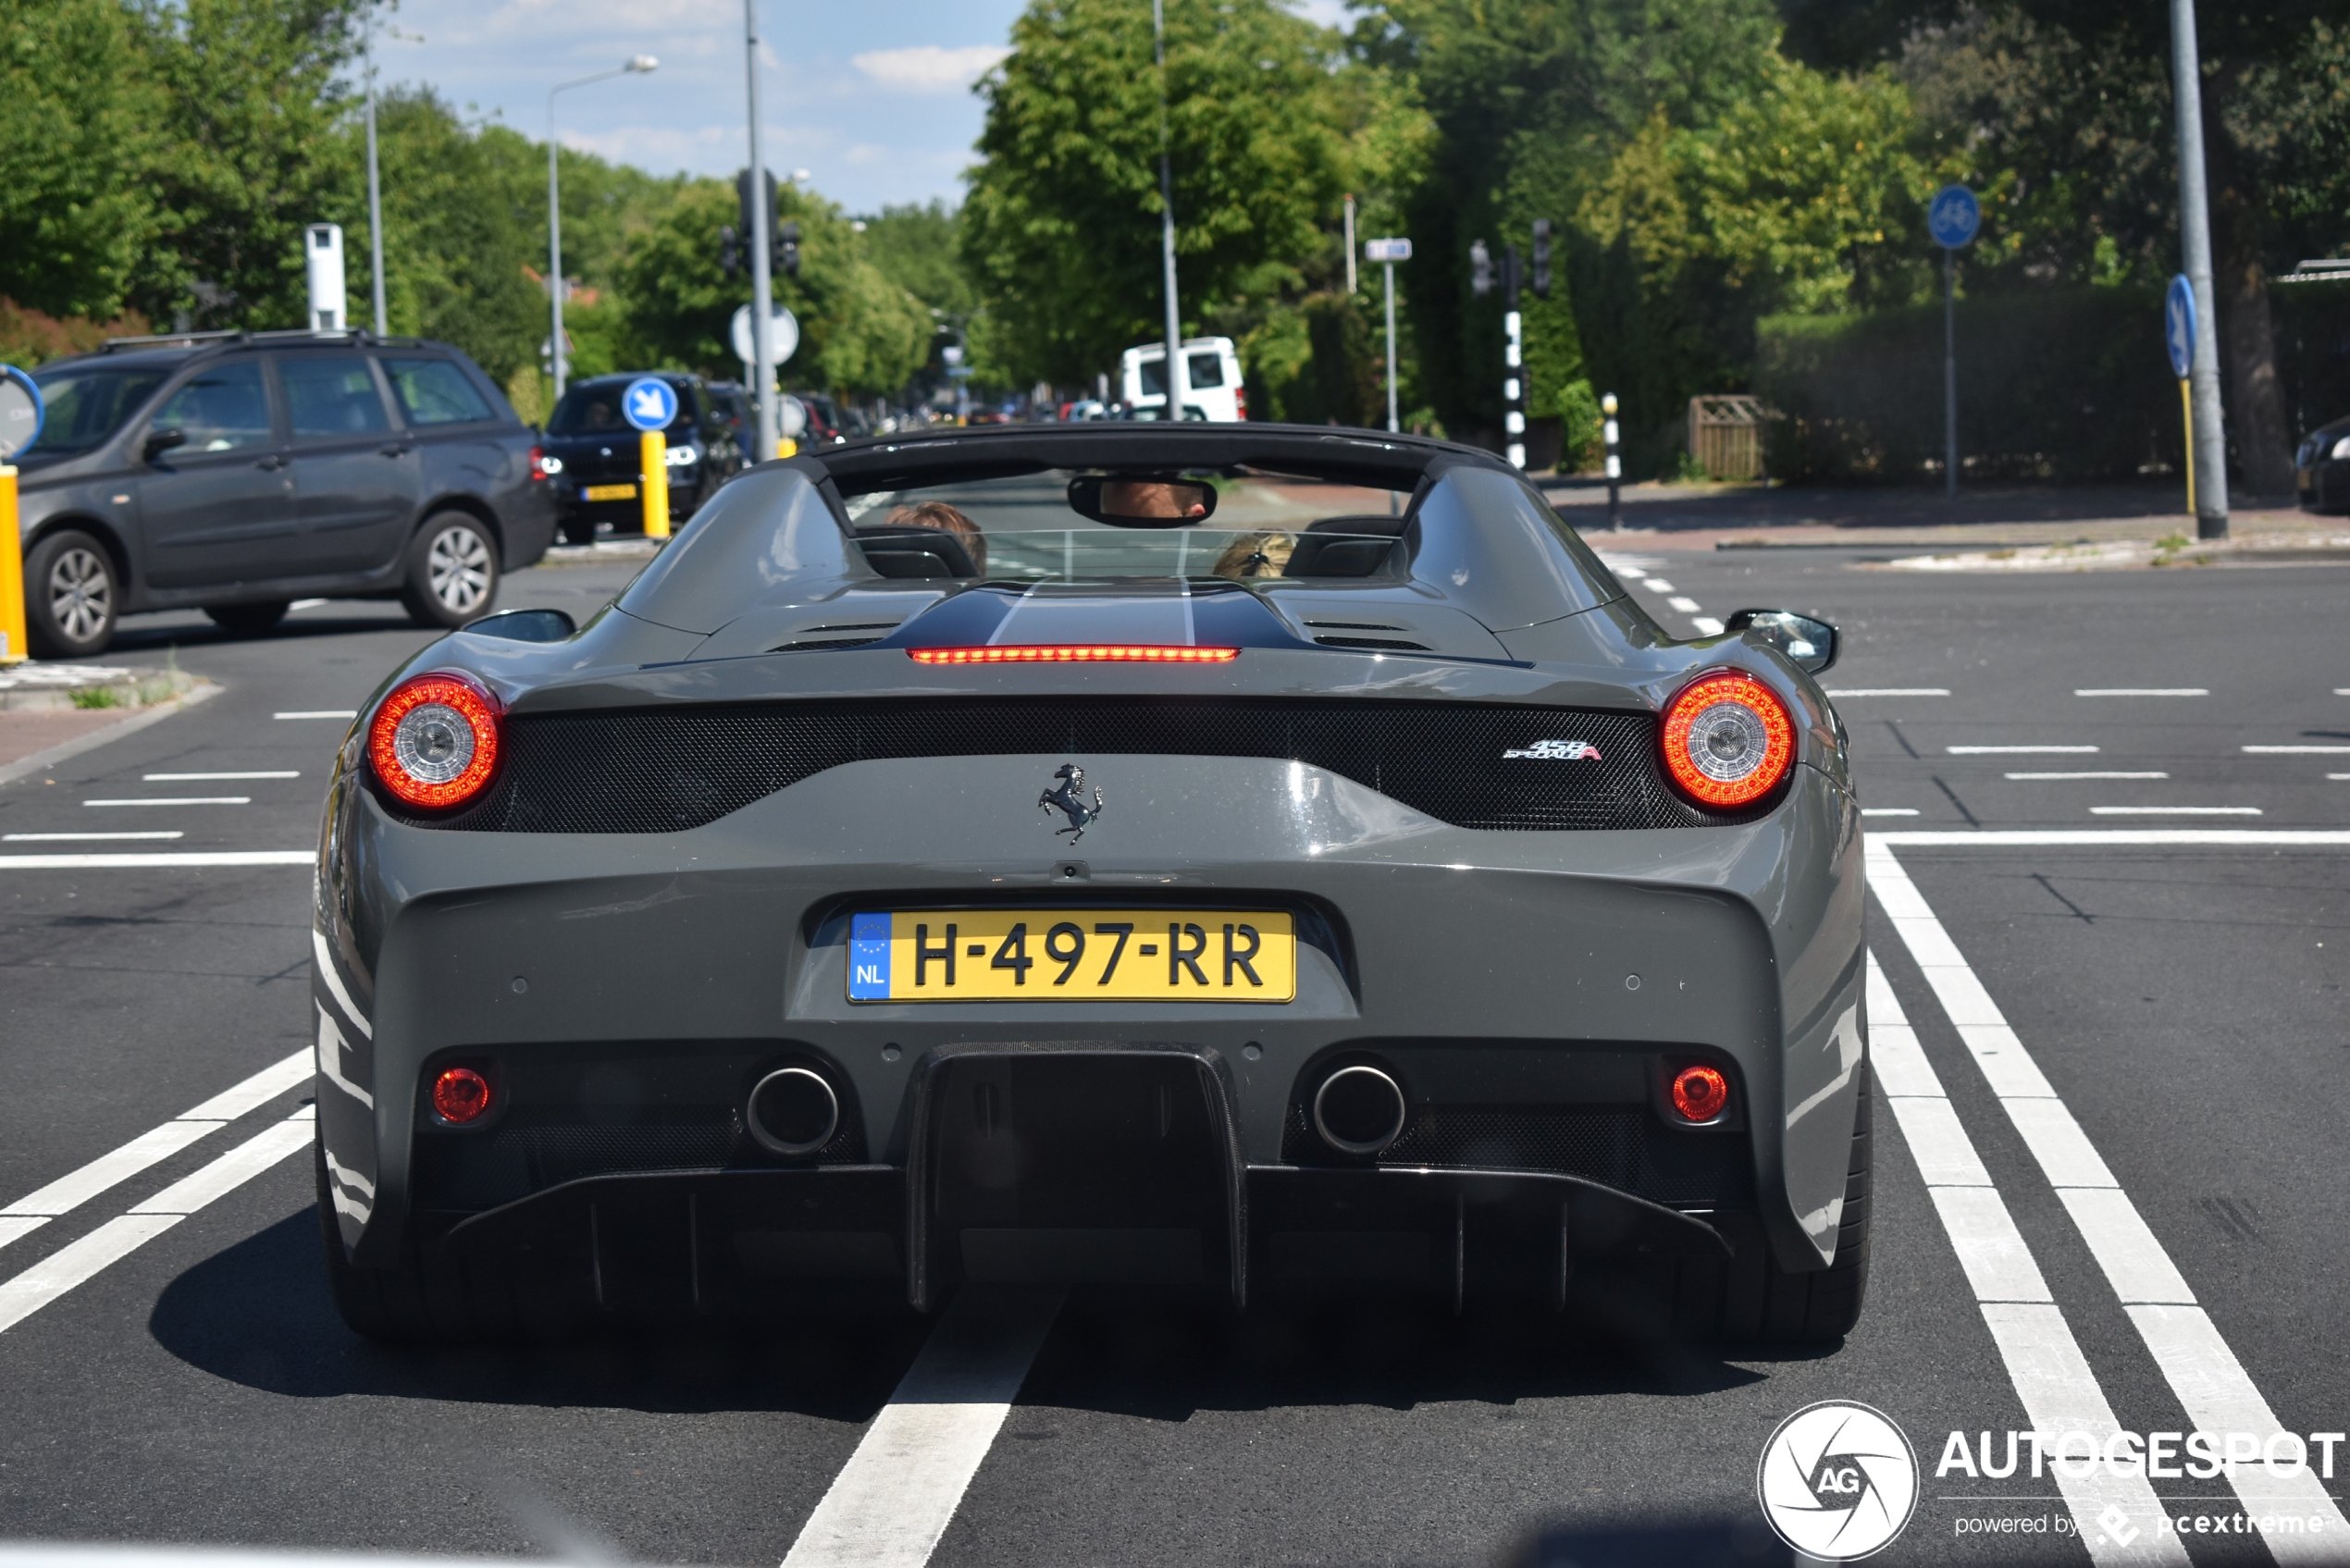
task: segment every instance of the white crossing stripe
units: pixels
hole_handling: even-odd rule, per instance
[[[1872,954],[1865,970],[1871,1056],[1879,1086],[1923,1176],[1999,1355],[2035,1431],[2087,1431],[2103,1439],[2121,1428],[2059,1307],[1917,1040],[1888,982]],[[2177,1538],[2157,1526],[2163,1507],[2145,1476],[2109,1476],[2101,1466],[2087,1479],[2050,1471],[2098,1568],[2149,1562],[2179,1568],[2189,1561]],[[2119,1507],[2136,1529],[2124,1546],[2096,1521],[2109,1507]]]
[[[1668,603],[1673,610],[1685,613],[1694,613],[1700,611],[1701,607],[1698,601],[1685,596],[1675,596],[1668,599]]]
[[[324,720],[349,720],[356,717],[356,710],[280,710],[273,713],[273,719],[280,721]]]
[[[131,869],[187,867],[304,866],[315,863],[316,850],[294,850],[25,855],[0,856],[0,870]]]
[[[162,841],[176,840],[186,836],[181,830],[68,833],[15,833],[0,835],[0,842],[80,842],[101,841]]]
[[[1670,595],[1677,591],[1672,583],[1661,577],[1651,576],[1646,580],[1645,586],[1651,590],[1660,594]]]
[[[1889,847],[1873,839],[1865,848],[1868,883],[1979,1065],[2021,1137],[2050,1182],[2191,1420],[2204,1432],[2249,1432],[2264,1442],[2282,1427],[2153,1232],[2014,1033]],[[2228,1467],[2228,1480],[2251,1515],[2274,1514],[2278,1504],[2326,1525],[2305,1535],[2269,1534],[2262,1537],[2279,1564],[2339,1562],[2350,1522],[2306,1464],[2290,1476],[2261,1459]],[[1989,1059],[1978,1043],[1998,1047]]]
[[[1952,745],[1946,747],[1947,753],[1952,755],[2062,754],[2095,754],[2101,748],[2094,745]]]
[[[267,1129],[154,1197],[64,1247],[0,1285],[0,1333],[7,1329],[205,1206],[309,1144],[313,1138],[314,1109],[306,1104],[292,1117]]]
[[[142,775],[144,782],[182,782],[295,779],[300,776],[299,771],[291,770],[271,771],[163,772],[152,772]]]
[[[288,1056],[173,1118],[0,1209],[0,1247],[75,1208],[303,1083],[315,1070],[312,1055],[306,1049]]]
[[[919,1568],[928,1561],[998,1432],[1060,1306],[1062,1290],[966,1287],[955,1297],[900,1383],[799,1533],[783,1568]]]
[[[1831,698],[1942,697],[1951,695],[1950,688],[1936,687],[1914,687],[1905,688],[1883,687],[1879,688],[1851,688],[1827,689],[1824,694]]]
[[[2072,695],[2083,698],[2117,697],[2202,697],[2210,695],[2208,688],[2195,687],[2174,687],[2171,688],[2076,688]]]
[[[1706,636],[1720,636],[1725,629],[1724,623],[1715,618],[1702,615],[1694,615],[1691,623],[1701,634]]]

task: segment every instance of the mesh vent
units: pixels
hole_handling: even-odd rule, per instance
[[[481,805],[451,818],[422,821],[386,799],[386,809],[420,825],[476,831],[546,833],[655,833],[696,828],[824,770],[863,759],[1055,753],[1090,763],[1102,755],[1161,754],[1292,759],[1332,771],[1456,827],[1507,830],[1653,829],[1750,821],[1772,803],[1740,813],[1700,812],[1668,790],[1657,754],[1655,716],[1648,712],[1429,701],[1094,699],[916,699],[716,705],[516,715],[508,721],[502,776]],[[1507,758],[1550,741],[1549,754]]]

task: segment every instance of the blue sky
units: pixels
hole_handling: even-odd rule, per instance
[[[557,98],[557,133],[563,142],[652,171],[728,175],[747,163],[746,87],[741,0],[401,0],[384,9],[377,61],[382,81],[428,84],[461,110],[497,117],[535,138],[545,134],[548,86],[648,54],[659,57],[659,71],[575,88]],[[814,188],[858,214],[939,196],[957,201],[983,115],[971,83],[1001,55],[1022,0],[887,0],[848,5],[759,0],[766,63],[761,80],[764,155],[773,168],[810,170]],[[1299,8],[1323,21],[1338,19],[1342,0],[1304,0]]]

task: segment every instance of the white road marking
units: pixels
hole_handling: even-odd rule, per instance
[[[99,808],[174,807],[216,805],[242,805],[251,803],[250,796],[192,797],[104,798],[84,799],[81,804],[85,807]]]
[[[337,719],[347,720],[356,718],[356,710],[281,710],[273,713],[273,719],[280,721],[324,720]]]
[[[311,1052],[304,1050],[284,1058],[179,1116],[0,1209],[0,1247],[82,1204],[307,1080],[315,1071]]]
[[[2282,1426],[2159,1242],[1973,971],[1892,851],[1874,839],[1865,851],[1869,884],[2018,1131],[2059,1197],[2190,1419],[2203,1431],[2252,1433],[2264,1441]],[[2253,1516],[2280,1505],[2330,1523],[2306,1536],[2268,1535],[2262,1537],[2279,1564],[2339,1562],[2339,1543],[2350,1534],[2350,1522],[2306,1464],[2290,1475],[2262,1460],[2229,1467],[2229,1483]]]
[[[1706,636],[1720,636],[1725,629],[1724,623],[1715,618],[1702,615],[1692,616],[1692,623],[1701,634]]]
[[[1871,833],[1868,842],[1893,846],[2012,847],[2028,846],[2072,846],[2087,847],[2165,846],[2257,846],[2322,847],[2350,846],[2350,830],[2169,829],[2083,829],[2079,830],[1920,830]]]
[[[7,1329],[217,1199],[266,1171],[313,1142],[314,1109],[306,1104],[294,1116],[271,1127],[154,1196],[0,1284],[0,1333]]]
[[[1685,596],[1675,596],[1669,598],[1667,601],[1670,607],[1676,611],[1685,613],[1694,613],[1700,611],[1701,607],[1698,601]]]
[[[2171,775],[2166,772],[2008,772],[2002,776],[2009,781],[2033,780],[2052,781],[2120,780],[2167,780]]]
[[[1651,575],[1646,580],[1645,586],[1651,590],[1660,594],[1670,595],[1677,591],[1673,584],[1664,579]]]
[[[1062,1290],[965,1287],[951,1303],[898,1386],[807,1522],[785,1560],[783,1568],[918,1568],[928,1561],[998,1432],[1060,1305]]]
[[[2350,772],[2330,772],[2326,776],[2329,781],[2340,781],[2350,780]]]
[[[297,611],[323,606],[329,602],[327,599],[313,598],[295,600],[288,606],[289,611]]]
[[[2246,745],[2240,747],[2244,753],[2257,755],[2327,755],[2350,754],[2350,745]]]
[[[1947,753],[1953,755],[2058,754],[2095,754],[2101,748],[2094,745],[1982,745],[1954,746],[1946,747]]]
[[[2177,687],[2173,688],[2076,688],[2072,695],[2083,698],[2117,697],[2202,697],[2210,695],[2208,688],[2195,687]]]
[[[1882,808],[1874,809],[1863,808],[1861,813],[1862,817],[1914,817],[1921,814],[1918,809]]]
[[[1951,695],[1949,688],[1933,687],[1915,687],[1911,688],[1852,688],[1828,689],[1824,693],[1830,698],[1945,697]]]
[[[315,850],[294,850],[28,855],[0,856],[0,870],[134,869],[187,867],[295,866],[315,864]]]
[[[152,831],[98,832],[76,833],[15,833],[0,835],[0,842],[55,842],[85,841],[177,840],[185,836],[181,830],[156,830]]]
[[[2137,807],[2106,806],[2090,808],[2091,814],[2103,816],[2130,815],[2256,816],[2263,814],[2261,809],[2247,807]]]
[[[2109,1437],[2120,1425],[2026,1244],[1909,1023],[1897,997],[1872,954],[1866,974],[1871,1057],[1880,1088],[1919,1168],[2011,1382],[2035,1431],[2084,1431]],[[2109,1477],[2100,1466],[2093,1478],[2075,1478],[2051,1472],[2097,1564],[2162,1563],[2176,1568],[2189,1561],[2175,1537],[2154,1527],[2163,1507],[2146,1477]],[[2118,1505],[2139,1526],[2129,1546],[2117,1545],[2096,1522],[2097,1514]]]
[[[299,778],[299,771],[280,771],[163,772],[152,772],[142,775],[144,782],[169,782],[278,780]]]

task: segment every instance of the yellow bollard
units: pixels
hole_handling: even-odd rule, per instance
[[[670,511],[668,494],[665,434],[660,431],[649,431],[642,435],[640,442],[640,463],[643,472],[641,490],[645,536],[649,538],[665,539],[670,536]]]
[[[798,440],[789,437],[779,437],[776,445],[776,458],[781,459],[787,459],[796,455],[798,448]]]
[[[0,665],[18,663],[28,659],[27,615],[19,532],[18,471],[13,465],[0,463]]]
[[[2191,383],[2190,378],[2180,378],[2185,432],[2185,474],[2187,499],[2187,515],[2196,516],[2194,472],[2195,434],[2193,422]]]

